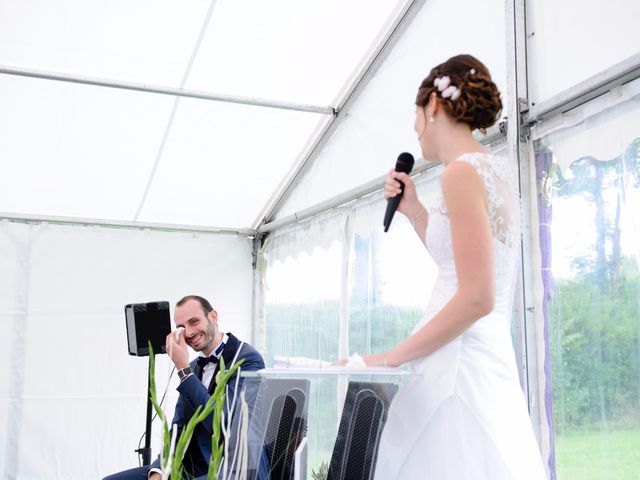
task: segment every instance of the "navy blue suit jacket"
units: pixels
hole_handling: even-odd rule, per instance
[[[174,417],[172,423],[178,424],[178,432],[188,423],[198,406],[204,406],[214,391],[216,384],[216,375],[219,371],[220,365],[216,367],[213,378],[208,389],[201,383],[201,369],[195,359],[190,365],[195,374],[188,377],[181,382],[177,389],[180,395],[176,405]],[[222,353],[226,368],[230,367],[241,345],[241,349],[238,354],[236,361],[244,360],[241,366],[242,371],[252,371],[259,370],[265,367],[264,360],[258,351],[250,345],[242,342],[231,333],[228,333],[228,340]],[[196,442],[204,459],[208,463],[211,456],[211,444],[213,432],[213,414],[210,414],[206,419],[198,424],[195,428],[191,442]],[[234,401],[233,394],[236,387],[236,382],[241,382],[238,386],[238,393],[242,387],[242,381],[236,374],[229,381],[226,388],[225,413],[229,410]],[[159,469],[159,458],[151,466]]]

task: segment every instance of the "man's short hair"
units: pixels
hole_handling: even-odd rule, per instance
[[[206,316],[212,311],[214,310],[209,301],[203,297],[196,295],[187,295],[177,302],[176,307],[180,307],[190,300],[194,300],[198,302],[201,306]]]

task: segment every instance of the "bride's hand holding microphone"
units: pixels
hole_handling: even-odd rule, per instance
[[[418,199],[414,182],[407,173],[401,172],[391,169],[389,172],[384,185],[384,198],[388,200],[397,196],[402,195],[396,210],[410,217],[410,209],[420,207],[421,205]]]
[[[428,221],[428,212],[417,196],[416,187],[413,181],[407,173],[391,169],[385,181],[384,188],[384,199],[389,200],[400,195],[401,197],[397,206],[397,210],[405,215],[409,220],[424,243],[425,237],[425,233]]]

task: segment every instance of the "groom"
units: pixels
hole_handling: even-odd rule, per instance
[[[230,368],[236,361],[244,360],[241,369],[245,371],[252,371],[264,368],[264,362],[258,351],[252,346],[241,341],[231,333],[224,333],[219,330],[217,313],[205,298],[193,294],[181,299],[176,305],[174,317],[176,325],[185,329],[177,341],[173,332],[166,337],[166,349],[176,367],[180,381],[178,388],[179,395],[172,424],[177,424],[178,436],[183,427],[187,424],[198,406],[204,406],[216,387],[215,377],[219,369],[219,359],[223,357],[226,368]],[[183,461],[185,472],[190,478],[206,475],[211,454],[212,414],[196,426]],[[108,476],[103,480],[160,480],[161,476],[159,457],[149,466],[135,468]],[[227,391],[227,405],[232,405],[234,400],[231,395],[238,380],[236,375],[229,380]],[[200,354],[197,359],[189,363],[187,345]]]

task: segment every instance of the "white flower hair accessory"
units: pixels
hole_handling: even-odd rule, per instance
[[[437,87],[440,92],[443,92],[450,84],[450,78],[447,76],[441,76],[443,77],[439,77],[434,80],[434,86]]]
[[[449,98],[453,101],[455,101],[459,98],[460,94],[460,90],[455,86],[451,85],[450,77],[446,76],[435,78],[434,82],[434,86],[441,92],[441,98]]]
[[[453,86],[450,86],[444,90],[441,94],[442,98],[451,98],[452,101],[455,101],[460,95],[460,91],[457,87]]]

